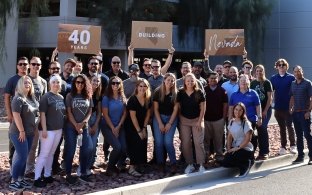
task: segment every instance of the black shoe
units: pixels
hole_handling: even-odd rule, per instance
[[[20,185],[25,188],[29,189],[33,186],[24,180],[21,181],[19,181]]]
[[[304,162],[304,158],[302,157],[298,157],[291,163],[294,164],[299,164]]]
[[[25,188],[17,181],[13,182],[12,181],[9,185],[9,188],[15,190],[22,190]]]
[[[79,177],[79,179],[81,182],[88,183],[93,181],[87,176],[87,175],[83,175]]]
[[[241,178],[246,177],[249,172],[251,167],[252,167],[253,163],[253,161],[252,160],[248,160],[248,166],[241,170],[240,169],[240,173],[238,177]]]
[[[309,158],[308,165],[312,165],[312,158]]]
[[[67,175],[66,178],[66,182],[70,184],[74,184],[77,183],[78,179],[77,177],[74,177],[70,175]]]
[[[108,166],[108,168],[106,170],[106,175],[109,176],[116,176],[120,173],[119,169],[115,166]]]
[[[52,170],[53,175],[58,175],[64,171],[65,170],[60,167],[56,167],[53,169]]]
[[[36,187],[41,188],[46,187],[46,185],[47,185],[45,181],[40,178],[36,180],[35,180],[33,185]]]
[[[49,183],[53,183],[54,182],[54,178],[51,176],[47,177],[44,177],[43,181],[44,179],[44,182]]]

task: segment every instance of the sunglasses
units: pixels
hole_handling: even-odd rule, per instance
[[[22,66],[27,66],[29,64],[25,63],[20,63],[17,65]]]
[[[82,81],[77,81],[74,83],[78,84],[82,84],[82,85],[86,82]]]
[[[113,64],[120,64],[120,61],[115,61],[113,62],[111,63]]]
[[[31,63],[32,66],[41,66],[41,64],[37,63]]]
[[[285,64],[279,64],[276,66],[281,67],[283,67],[287,65]]]
[[[90,65],[98,65],[100,63],[90,63]]]
[[[249,66],[245,66],[245,69],[251,69],[251,67]]]
[[[151,67],[151,64],[144,64],[144,66],[149,67]]]
[[[56,67],[54,67],[49,69],[53,70],[60,70],[60,68]]]
[[[152,69],[157,69],[161,66],[152,66]]]
[[[230,68],[232,66],[224,66],[224,68]]]
[[[111,82],[111,85],[120,85],[120,82],[113,82],[115,81]]]

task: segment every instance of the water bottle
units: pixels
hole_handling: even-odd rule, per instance
[[[83,136],[84,135],[80,134],[79,133],[77,141],[77,145],[80,146],[82,145],[82,140]]]

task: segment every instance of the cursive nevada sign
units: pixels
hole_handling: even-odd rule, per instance
[[[207,29],[205,32],[205,48],[209,55],[242,55],[245,46],[244,41],[244,29]]]

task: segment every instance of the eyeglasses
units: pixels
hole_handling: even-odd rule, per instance
[[[90,65],[98,65],[100,63],[90,63]]]
[[[152,69],[157,69],[161,66],[152,66]]]
[[[111,84],[112,85],[120,85],[120,82],[116,82],[112,81]]]
[[[139,85],[139,87],[143,88],[147,88],[147,86],[145,85]]]
[[[144,64],[144,66],[149,67],[151,67],[151,64]]]
[[[37,63],[31,63],[32,66],[41,66],[41,64]]]
[[[74,83],[78,84],[82,84],[82,85],[86,83],[83,81],[77,81]]]
[[[22,66],[27,66],[29,64],[27,63],[20,63],[17,65]]]
[[[58,67],[54,67],[49,69],[53,70],[60,70],[60,68]]]
[[[122,62],[118,61],[114,61],[114,62],[111,63],[113,64],[120,64]]]
[[[281,67],[283,67],[287,65],[285,64],[279,64],[276,66]]]
[[[247,69],[251,69],[251,66],[246,66],[243,68]]]

